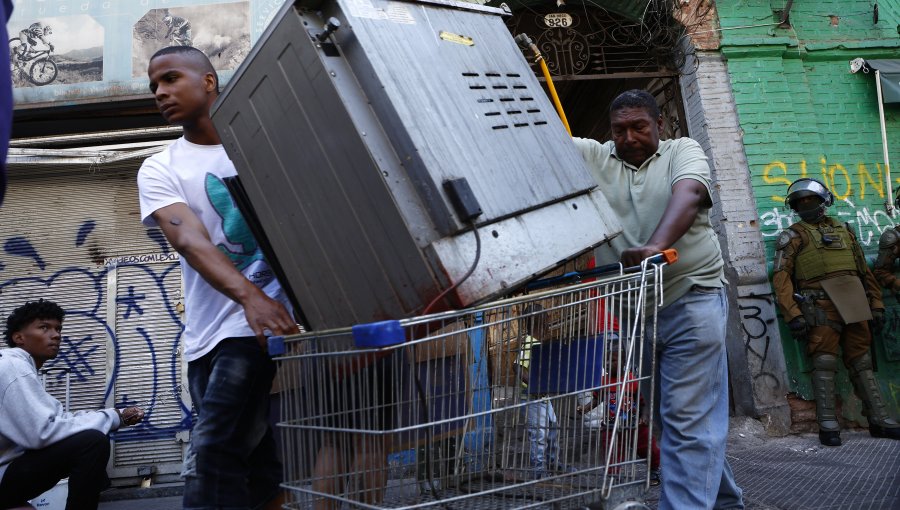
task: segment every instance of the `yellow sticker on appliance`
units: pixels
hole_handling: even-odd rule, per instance
[[[444,31],[439,32],[439,37],[444,40],[451,42],[468,46],[474,46],[474,40],[470,37]]]

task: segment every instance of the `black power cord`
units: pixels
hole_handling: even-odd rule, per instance
[[[433,299],[423,310],[422,315],[427,315],[431,308],[450,292],[457,288],[473,274],[480,260],[481,252],[481,239],[473,217],[468,223],[472,229],[476,242],[476,249],[475,258],[469,270],[456,282]],[[432,496],[436,501],[440,501],[440,497],[434,481],[434,474],[432,470],[432,448],[433,440],[432,429],[429,424],[426,428],[425,465],[425,474]],[[416,389],[423,412],[424,423],[430,424],[430,417],[429,408],[424,388],[415,366],[417,357],[414,344],[410,361],[411,371],[415,379]],[[445,509],[452,510],[448,504],[441,504]]]

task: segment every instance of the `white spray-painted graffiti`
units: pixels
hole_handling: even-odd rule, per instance
[[[883,210],[873,210],[865,206],[857,207],[849,198],[845,198],[829,210],[829,214],[847,223],[854,228],[859,242],[866,247],[870,246],[877,247],[881,233],[888,228],[892,228],[895,224],[892,218]],[[773,238],[800,219],[793,211],[784,207],[774,207],[760,214],[761,228],[763,238]]]

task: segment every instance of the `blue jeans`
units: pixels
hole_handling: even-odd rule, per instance
[[[728,398],[728,378],[725,340],[728,308],[724,288],[695,288],[658,312],[656,388],[658,420],[661,425],[661,451],[662,491],[658,508],[662,510],[705,509],[743,509],[742,493],[735,483],[725,453],[729,417]]]
[[[248,509],[261,507],[278,494],[282,473],[276,450],[273,432],[268,422],[269,396],[275,372],[275,364],[261,348],[254,337],[224,339],[206,355],[189,363],[188,369],[189,389],[198,418],[192,431],[190,447],[184,468],[185,483],[183,501],[184,509]]]
[[[525,408],[525,421],[527,436],[529,441],[531,466],[534,471],[539,472],[549,469],[555,469],[559,461],[559,446],[557,418],[551,403],[545,400],[537,400],[528,404]]]

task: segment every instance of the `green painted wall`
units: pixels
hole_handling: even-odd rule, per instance
[[[750,2],[743,0],[719,0],[717,4],[722,29],[722,53],[726,57],[744,141],[771,276],[776,235],[795,220],[783,202],[788,183],[804,175],[824,179],[839,200],[828,212],[852,224],[871,264],[875,257],[880,232],[900,221],[885,214],[884,165],[874,75],[849,73],[849,61],[854,58],[900,58],[900,0],[880,0],[879,24],[873,25],[872,0],[796,0],[789,16],[793,27],[785,29],[774,26],[786,1]],[[886,295],[888,323],[884,334],[876,338],[874,352],[878,365],[878,376],[886,399],[896,415],[900,405],[900,305],[894,297]],[[781,323],[783,342],[792,388],[806,398],[813,398],[808,373],[810,366],[802,345],[795,343]],[[886,119],[891,159],[896,170],[892,175],[893,187],[900,185],[900,106],[886,105]],[[845,417],[858,419],[859,403],[854,399],[845,400]],[[840,391],[846,398],[853,392],[844,372],[840,377]]]

